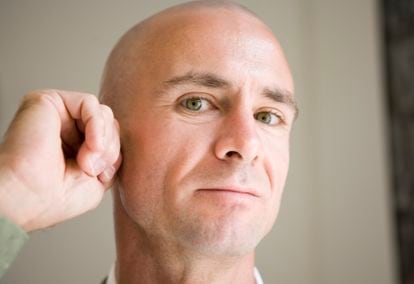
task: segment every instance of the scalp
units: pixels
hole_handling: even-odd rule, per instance
[[[112,50],[107,60],[103,74],[101,84],[101,88],[99,96],[102,102],[112,107],[116,113],[121,112],[119,95],[133,82],[130,82],[134,67],[132,63],[139,64],[136,60],[140,52],[143,52],[144,46],[148,46],[151,38],[162,36],[159,30],[161,24],[172,17],[179,17],[185,14],[189,15],[189,12],[196,12],[202,10],[225,10],[235,12],[235,11],[249,15],[258,19],[254,13],[245,7],[232,1],[214,0],[200,0],[196,1],[192,1],[174,6],[160,12],[142,21],[134,26],[123,35]]]
[[[163,54],[177,52],[178,46],[184,41],[195,36],[201,41],[204,35],[203,30],[207,33],[215,33],[219,36],[225,36],[225,29],[239,29],[239,33],[245,33],[249,30],[261,30],[268,37],[274,39],[274,45],[281,49],[271,30],[251,11],[245,7],[232,1],[214,0],[198,0],[176,5],[151,16],[134,26],[122,36],[111,52],[106,63],[101,83],[100,98],[101,102],[108,105],[113,109],[115,116],[119,119],[126,115],[127,110],[123,106],[127,95],[137,89],[136,83],[137,75],[143,72],[149,72],[150,67],[144,64],[168,63],[159,58]]]

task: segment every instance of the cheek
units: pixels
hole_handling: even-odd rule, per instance
[[[263,215],[266,215],[264,227],[264,234],[266,234],[271,230],[278,215],[285,185],[289,164],[289,149],[288,142],[284,143],[279,143],[267,151],[267,159],[265,163],[265,167],[267,175],[270,181],[271,190],[269,195],[264,202],[265,202],[266,213]]]
[[[150,156],[146,154],[146,151],[141,151],[142,147],[138,147],[139,143],[133,143],[129,146],[126,146],[124,152],[124,158],[121,173],[119,177],[121,199],[125,208],[135,220],[139,219],[148,221],[149,215],[154,215],[155,210],[154,205],[160,203],[155,201],[159,200],[161,192],[158,190],[154,190],[154,188],[162,188],[162,168],[156,167],[159,162],[159,157],[152,156],[152,159],[149,159]]]
[[[124,160],[121,178],[125,193],[124,194],[127,200],[133,200],[135,208],[139,206],[138,204],[145,204],[145,206],[156,203],[160,206],[174,200],[177,193],[173,190],[181,180],[196,164],[205,155],[208,144],[206,133],[193,127],[181,124],[177,121],[170,119],[169,123],[153,124],[150,128],[144,125],[134,128],[124,140],[123,147]]]
[[[122,137],[123,162],[119,178],[121,187],[120,192],[124,206],[134,217],[145,218],[146,215],[153,215],[156,210],[155,206],[161,206],[160,202],[166,173],[166,166],[168,162],[168,156],[171,151],[170,143],[164,141],[169,141],[168,132],[160,131],[159,127],[150,128],[144,123],[136,124]]]
[[[177,127],[171,140],[172,141],[167,163],[169,163],[165,178],[166,184],[168,187],[170,196],[166,197],[172,200],[179,198],[186,193],[184,192],[179,192],[189,186],[186,182],[188,176],[192,176],[194,170],[198,168],[204,161],[209,154],[210,148],[210,140],[213,135],[205,135],[209,131],[206,129],[202,130],[202,127],[200,127],[189,125],[181,125],[181,127]]]
[[[289,153],[289,139],[287,138],[278,140],[278,143],[273,143],[272,147],[268,147],[265,155],[267,156],[265,164],[266,171],[270,181],[271,187],[271,195],[270,200],[272,200],[272,203],[279,203],[282,196],[285,185],[288,172],[290,156]]]

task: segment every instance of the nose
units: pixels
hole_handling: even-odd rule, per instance
[[[216,157],[221,160],[246,163],[254,163],[260,156],[261,147],[260,138],[257,133],[256,127],[257,122],[251,114],[239,112],[225,118],[220,126],[220,131],[215,143],[214,149]]]

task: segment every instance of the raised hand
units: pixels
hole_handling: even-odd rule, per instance
[[[43,90],[33,92],[25,96],[23,101],[5,135],[4,140],[0,146],[0,213],[6,216],[27,231],[31,231],[51,226],[95,208],[101,201],[105,190],[111,186],[122,159],[120,153],[119,126],[110,108],[99,103],[96,97],[90,94],[55,90]]]

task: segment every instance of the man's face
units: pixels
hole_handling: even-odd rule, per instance
[[[289,164],[289,136],[295,113],[290,95],[293,91],[293,85],[287,65],[275,40],[266,29],[253,19],[244,15],[223,25],[223,16],[208,14],[207,18],[204,14],[160,24],[168,27],[164,34],[153,37],[147,45],[147,53],[139,62],[130,93],[131,99],[127,109],[128,116],[121,123],[124,159],[119,189],[123,206],[131,219],[148,235],[175,244],[180,248],[204,254],[242,255],[250,252],[270,229],[278,212]]]

